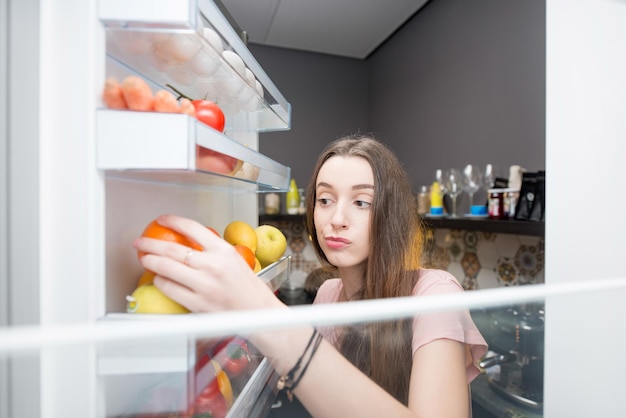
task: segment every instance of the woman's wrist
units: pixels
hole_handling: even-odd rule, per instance
[[[314,327],[302,327],[304,328],[278,330],[259,333],[250,336],[249,340],[267,359],[279,376],[286,376],[294,367],[300,358],[305,354],[305,350],[310,341],[314,331]]]

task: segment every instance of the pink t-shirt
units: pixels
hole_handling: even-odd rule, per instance
[[[413,322],[413,330],[412,349],[414,353],[422,346],[434,340],[443,338],[458,341],[466,344],[466,350],[467,382],[471,382],[479,373],[477,362],[487,351],[487,344],[474,323],[468,311],[462,311],[444,312],[421,315],[415,318]],[[452,274],[442,270],[428,269],[420,269],[418,279],[413,291],[414,296],[432,295],[464,292],[463,288]],[[325,281],[319,289],[314,303],[318,304],[338,302],[343,286],[341,279],[330,279]],[[330,342],[336,346],[338,338],[338,330],[333,327],[320,327],[319,331]]]

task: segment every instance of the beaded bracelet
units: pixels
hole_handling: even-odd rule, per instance
[[[285,375],[280,377],[277,383],[277,389],[280,390],[287,388],[287,394],[289,399],[292,400],[292,393],[306,371],[317,349],[321,343],[322,336],[315,328],[302,354],[292,369]],[[294,379],[294,375],[299,370],[303,360],[310,348],[311,348],[311,352],[309,355],[305,365],[295,380]],[[316,343],[313,343],[314,339]]]

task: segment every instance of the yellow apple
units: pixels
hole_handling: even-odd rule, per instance
[[[263,269],[262,268],[260,261],[255,256],[255,264],[253,269],[255,273],[256,273]]]
[[[277,228],[271,225],[261,225],[255,229],[257,237],[257,244],[256,257],[260,262],[263,268],[279,260],[284,254],[286,250],[287,244],[286,238],[282,232]]]
[[[153,284],[144,284],[135,289],[132,295],[126,297],[127,303],[127,313],[169,314],[178,314],[189,313],[190,311],[165,295]]]
[[[258,239],[254,228],[246,222],[237,220],[228,224],[225,229],[223,235],[223,239],[234,245],[242,245],[247,247],[252,250],[253,253],[256,252]]]

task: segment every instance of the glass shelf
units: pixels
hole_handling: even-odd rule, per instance
[[[152,83],[166,90],[168,83],[192,99],[206,98],[219,104],[226,116],[227,129],[239,129],[259,131],[285,130],[290,128],[291,107],[252,55],[214,2],[210,0],[160,0],[157,8],[153,1],[139,0],[98,0],[98,16],[106,29],[107,55],[113,60],[148,79]]]
[[[96,113],[97,135],[97,168],[105,171],[108,177],[192,187],[209,187],[214,190],[222,188],[234,191],[287,191],[290,179],[290,168],[279,163],[231,139],[187,115],[179,114],[100,109]],[[231,172],[224,171],[223,159],[237,162]]]

